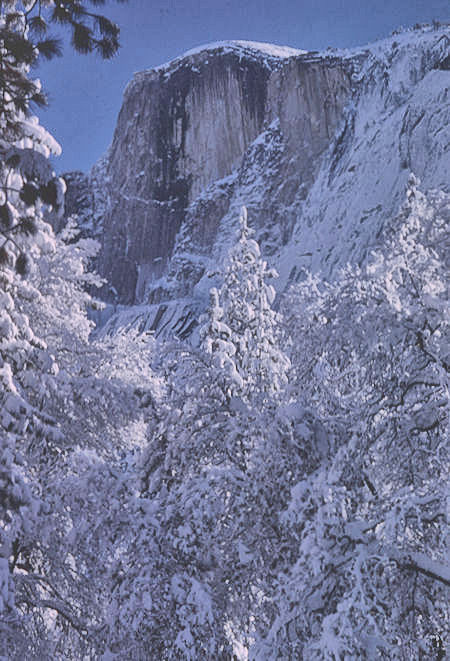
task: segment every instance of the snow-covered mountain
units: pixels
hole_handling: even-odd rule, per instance
[[[365,48],[343,51],[308,52],[264,44],[238,41],[211,44],[189,52],[166,65],[136,74],[126,89],[113,141],[107,154],[88,176],[69,175],[68,212],[78,211],[83,226],[102,239],[98,267],[108,284],[103,295],[110,304],[109,330],[123,324],[186,336],[195,328],[199,312],[205,308],[210,287],[216,284],[217,270],[233,238],[242,204],[248,207],[249,224],[254,227],[266,258],[280,273],[279,290],[301,276],[302,266],[331,275],[347,261],[361,262],[376,243],[382,229],[401,204],[408,175],[412,171],[421,179],[423,188],[450,189],[450,33],[448,24],[401,32]]]

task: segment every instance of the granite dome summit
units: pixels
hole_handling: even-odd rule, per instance
[[[173,59],[166,63],[147,71],[171,70],[187,58],[209,53],[213,54],[222,53],[233,52],[245,57],[254,57],[259,58],[264,57],[273,65],[280,64],[278,60],[305,54],[309,51],[285,46],[261,42],[238,40],[230,40],[207,43],[190,49],[180,56]],[[139,72],[135,75],[141,74],[146,72]]]

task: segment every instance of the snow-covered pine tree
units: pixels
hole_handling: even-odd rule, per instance
[[[33,451],[43,438],[57,442],[58,434],[55,422],[40,404],[38,392],[36,398],[29,397],[38,382],[40,392],[49,392],[56,368],[54,361],[45,344],[35,333],[22,306],[40,295],[32,283],[22,276],[33,267],[36,256],[54,242],[43,219],[43,208],[32,192],[28,177],[31,170],[45,176],[44,181],[52,181],[46,155],[52,150],[57,150],[57,145],[35,120],[26,118],[22,114],[21,121],[23,132],[22,140],[8,146],[4,141],[1,146],[7,155],[0,163],[1,226],[0,231],[0,293],[3,305],[0,310],[0,378],[2,386],[0,393],[0,464],[2,468],[3,511],[0,522],[3,569],[16,567],[23,548],[31,543],[18,544],[19,537],[30,540],[36,531],[40,489],[36,480],[36,472],[31,467],[36,456]],[[2,601],[10,607],[2,612],[6,629],[2,642],[8,645],[8,633],[15,620],[12,595]],[[62,188],[58,181],[54,181],[56,202]],[[13,590],[13,584],[10,577],[2,581]],[[21,637],[17,636],[19,648],[15,651],[20,657]],[[5,114],[0,114],[0,122],[5,119]]]
[[[41,408],[30,401],[26,391],[30,376],[42,381],[42,387],[54,376],[54,363],[44,344],[34,333],[28,318],[21,308],[21,303],[38,295],[35,288],[22,277],[34,256],[48,242],[42,215],[42,205],[36,204],[39,191],[34,182],[37,176],[52,197],[51,202],[57,203],[61,188],[58,182],[53,180],[47,157],[52,151],[57,152],[59,147],[39,125],[36,119],[28,117],[26,113],[30,101],[40,102],[39,85],[28,81],[28,69],[34,56],[23,32],[23,17],[16,14],[16,3],[2,4],[0,18],[2,45],[0,68],[2,75],[0,115],[1,140],[0,145],[0,295],[2,299],[0,314],[0,450],[2,505],[0,513],[0,553],[2,568],[2,598],[0,608],[0,620],[2,624],[1,653],[14,658],[26,657],[29,652],[29,640],[23,630],[15,600],[15,582],[12,575],[25,548],[29,548],[38,528],[38,514],[41,509],[40,490],[26,453],[40,437],[54,435],[54,424]]]
[[[269,281],[277,276],[276,270],[268,268],[266,261],[261,258],[259,245],[252,237],[254,232],[247,224],[247,211],[244,206],[240,216],[237,240],[229,252],[222,286],[217,294],[218,314],[222,315],[222,321],[231,331],[228,342],[234,346],[234,354],[228,358],[233,361],[237,375],[241,375],[242,383],[239,387],[239,376],[235,376],[236,382],[233,390],[242,396],[246,401],[263,405],[266,399],[283,391],[287,381],[287,373],[290,365],[288,359],[279,346],[280,340],[279,315],[272,307],[275,297],[275,291]],[[220,355],[222,348],[219,344],[220,334],[224,330],[211,324],[206,328],[205,349],[214,356]]]
[[[165,368],[168,394],[160,411],[160,423],[141,458],[141,497],[133,502],[133,541],[119,557],[115,571],[114,608],[109,645],[110,653],[122,655],[124,649],[136,659],[147,659],[150,653],[161,659],[244,658],[254,631],[265,628],[272,617],[270,596],[278,569],[288,561],[280,534],[279,512],[287,502],[290,487],[298,477],[298,452],[286,429],[286,413],[281,406],[288,362],[277,343],[279,317],[272,309],[273,291],[266,279],[273,276],[261,258],[256,240],[251,239],[244,211],[236,243],[231,247],[222,287],[211,291],[210,307],[201,327],[201,348],[195,349],[180,343],[166,349]]]
[[[0,264],[13,260],[19,272],[26,272],[26,245],[22,245],[21,238],[34,233],[33,209],[39,215],[39,205],[44,204],[57,205],[61,203],[61,184],[55,176],[48,161],[48,156],[59,151],[59,145],[40,127],[36,118],[30,115],[30,107],[45,105],[46,99],[40,80],[31,78],[29,71],[43,59],[49,59],[62,53],[60,40],[48,36],[49,25],[55,24],[69,28],[72,38],[72,46],[80,53],[98,52],[104,58],[112,57],[118,49],[119,28],[105,17],[88,10],[85,2],[78,0],[5,0],[0,5],[0,190]],[[96,0],[93,4],[104,4],[105,0]]]
[[[110,371],[106,366],[107,351],[86,351],[91,326],[85,315],[89,297],[82,291],[84,259],[92,248],[56,240],[44,217],[51,206],[54,212],[61,208],[64,185],[53,173],[47,156],[59,153],[59,146],[30,113],[30,104],[38,105],[45,102],[39,81],[30,79],[30,68],[41,58],[59,54],[58,41],[44,37],[51,21],[70,27],[74,49],[84,53],[96,50],[108,58],[118,49],[118,28],[107,19],[87,10],[83,1],[8,1],[0,3],[0,383],[0,654],[8,659],[55,658],[62,649],[70,649],[60,640],[75,638],[73,656],[83,656],[91,646],[90,624],[79,615],[86,611],[88,590],[76,589],[78,579],[87,568],[85,554],[75,572],[77,553],[66,536],[69,530],[86,533],[86,520],[78,518],[83,506],[63,499],[65,477],[75,468],[68,457],[75,444],[105,449],[96,434],[102,426],[100,418],[111,421],[102,431],[103,441],[113,427],[111,402],[122,411],[134,396],[135,412],[139,398],[132,395],[135,385],[132,377],[119,397],[119,385],[110,386]],[[95,388],[85,388],[89,379],[97,382]],[[82,405],[91,404],[89,416]],[[84,648],[78,645],[80,640],[88,641]],[[105,384],[98,386],[103,371]],[[93,379],[91,370],[100,369]]]

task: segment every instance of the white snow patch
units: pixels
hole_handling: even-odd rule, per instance
[[[305,54],[308,51],[286,46],[282,46],[268,43],[240,40],[234,40],[230,41],[223,41],[213,42],[188,50],[182,57],[190,56],[205,51],[215,50],[221,48],[227,50],[255,50],[277,58],[283,58],[292,57]]]

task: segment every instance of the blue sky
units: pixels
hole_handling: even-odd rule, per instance
[[[127,4],[107,3],[101,11],[121,26],[122,50],[112,61],[102,62],[98,57],[75,55],[67,46],[63,57],[44,65],[37,71],[50,97],[50,107],[39,114],[42,122],[62,145],[64,154],[54,162],[58,172],[79,169],[87,171],[107,148],[111,141],[125,86],[134,72],[159,65],[198,45],[220,40],[241,39],[273,43],[311,50],[318,50],[328,47],[350,47],[364,44],[387,36],[396,28],[434,19],[450,21],[450,0],[246,0],[129,0]]]

